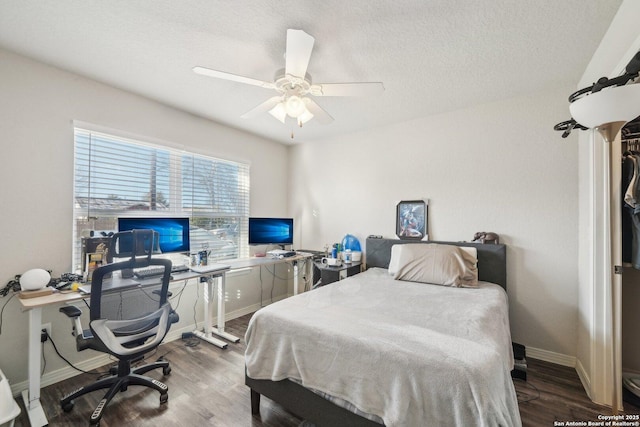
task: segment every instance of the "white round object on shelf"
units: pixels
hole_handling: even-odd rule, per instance
[[[19,279],[22,290],[30,291],[31,290],[38,290],[44,288],[49,282],[51,278],[50,273],[43,269],[31,269],[21,275],[20,279]]]

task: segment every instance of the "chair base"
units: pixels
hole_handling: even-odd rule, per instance
[[[71,411],[74,406],[74,399],[85,394],[102,389],[108,389],[107,393],[99,403],[90,418],[90,425],[98,426],[103,415],[103,411],[116,394],[121,391],[126,391],[129,385],[138,385],[152,388],[160,392],[160,404],[165,404],[168,400],[168,385],[149,377],[141,375],[152,370],[162,368],[164,376],[170,374],[171,370],[168,361],[159,360],[153,363],[141,366],[133,370],[130,367],[130,361],[120,360],[118,366],[118,374],[109,377],[103,378],[89,385],[82,387],[67,395],[60,400],[60,405],[65,412]]]

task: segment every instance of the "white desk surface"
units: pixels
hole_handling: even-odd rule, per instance
[[[39,307],[43,307],[48,305],[71,302],[85,298],[89,298],[90,294],[74,291],[54,291],[52,294],[33,298],[19,298],[24,311]],[[173,274],[172,277],[171,282],[175,282],[195,278],[202,276],[215,275],[220,275],[225,273],[230,270],[226,269],[224,270],[218,270],[207,273],[200,273],[189,271]],[[152,284],[157,283],[157,278],[152,278],[148,279],[135,279],[136,282],[143,286],[147,284]],[[125,290],[125,287],[120,288]]]
[[[42,307],[54,304],[66,303],[90,297],[89,295],[71,291],[65,291],[61,292],[55,292],[49,295],[32,298],[19,298],[24,310],[29,310],[38,307]],[[311,257],[313,254],[299,252],[294,256],[283,258],[275,258],[267,256],[263,257],[254,257],[230,260],[223,260],[216,263],[229,265],[231,270],[244,268],[303,260]],[[186,280],[201,276],[205,276],[212,273],[198,273],[191,271],[180,273],[173,273],[171,282]],[[228,271],[215,271],[214,273],[220,273]],[[138,280],[144,285],[145,280]]]
[[[313,256],[313,254],[304,252],[297,252],[295,256],[280,258],[276,258],[268,256],[260,257],[254,257],[231,260],[226,260],[220,262],[231,266],[231,270],[258,266],[304,260]]]

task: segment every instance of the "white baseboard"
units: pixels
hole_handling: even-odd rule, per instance
[[[532,347],[526,347],[526,354],[527,358],[532,358],[565,366],[573,368],[576,368],[576,357],[541,349],[536,348]]]
[[[57,370],[45,373],[41,378],[41,388],[54,384],[82,373],[69,366],[67,366]],[[90,371],[114,362],[115,359],[105,354],[98,354],[97,356],[74,363],[75,366],[85,371]],[[254,312],[261,308],[260,302],[234,311],[225,313],[225,322]],[[186,332],[192,332],[196,326],[192,324],[181,328],[172,328],[165,338],[164,343],[169,342],[183,338],[182,334]],[[19,383],[11,384],[11,391],[14,397],[18,397],[23,390],[28,389],[28,379]],[[288,294],[273,298],[273,302],[287,298]],[[202,327],[202,322],[198,325]]]
[[[68,366],[48,373],[41,376],[41,388],[45,387],[75,376],[82,373]],[[108,354],[100,354],[97,356],[77,362],[73,362],[75,366],[85,371],[90,371],[101,367],[108,364],[113,361]],[[10,385],[13,396],[19,396],[22,390],[25,390],[29,388],[28,380]]]
[[[593,400],[591,396],[591,388],[590,377],[582,364],[578,358],[576,361],[576,371],[579,377],[585,391],[590,399]]]

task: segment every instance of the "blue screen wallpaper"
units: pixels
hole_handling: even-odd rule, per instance
[[[249,218],[249,244],[255,245],[264,244],[279,244],[284,245],[293,243],[293,218]]]
[[[136,229],[151,229],[159,233],[159,245],[162,253],[179,252],[190,252],[189,227],[189,218],[118,218],[118,227],[119,231],[126,231]]]

